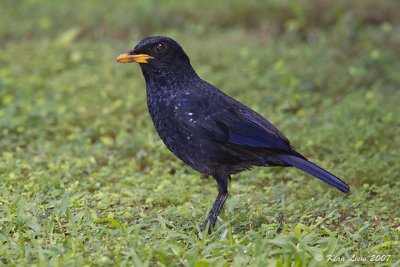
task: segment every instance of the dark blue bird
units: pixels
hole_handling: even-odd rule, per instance
[[[177,42],[167,37],[157,36],[144,39],[132,50],[118,57],[117,61],[123,63],[135,62],[140,64],[146,82],[147,100],[148,108],[156,129],[159,135],[169,149],[178,157],[194,169],[200,172],[211,176],[216,180],[218,187],[218,196],[203,225],[202,229],[215,224],[218,215],[228,195],[228,182],[231,174],[237,173],[255,166],[272,166],[295,167],[315,177],[345,193],[349,193],[349,186],[337,177],[307,160],[304,156],[295,151],[286,137],[266,119],[248,107],[225,94],[217,88],[203,80],[198,76],[191,65],[188,57]]]

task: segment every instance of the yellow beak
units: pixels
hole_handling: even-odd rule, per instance
[[[116,61],[120,63],[131,63],[133,62],[138,63],[147,64],[149,59],[154,59],[154,58],[146,54],[139,54],[131,55],[126,53],[119,55],[116,59]]]

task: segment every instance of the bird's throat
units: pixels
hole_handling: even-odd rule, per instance
[[[145,79],[147,89],[152,91],[157,90],[178,90],[187,88],[187,86],[194,83],[200,79],[194,70],[190,65],[184,68],[152,68],[147,65],[142,66],[142,72]]]

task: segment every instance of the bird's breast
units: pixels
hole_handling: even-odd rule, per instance
[[[203,164],[209,150],[207,148],[209,145],[207,141],[199,137],[194,135],[183,127],[182,123],[183,121],[187,124],[196,124],[196,114],[190,110],[182,110],[181,102],[176,99],[177,96],[171,95],[167,95],[160,93],[155,93],[147,96],[148,108],[156,130],[158,134],[165,144],[174,154],[196,170],[205,173],[209,172]]]

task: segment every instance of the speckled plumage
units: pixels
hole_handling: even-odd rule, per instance
[[[219,194],[202,228],[206,228],[207,223],[214,225],[218,214],[227,197],[227,186],[230,175],[240,172],[253,166],[294,166],[347,193],[350,189],[343,181],[326,171],[310,162],[292,148],[288,139],[276,128],[259,114],[237,101],[231,98],[215,87],[199,78],[190,63],[189,59],[179,44],[173,40],[166,37],[157,36],[144,39],[129,53],[150,55],[148,62],[140,64],[146,82],[147,100],[148,108],[156,129],[159,135],[167,147],[178,157],[194,169],[202,173],[213,176],[217,182]]]

